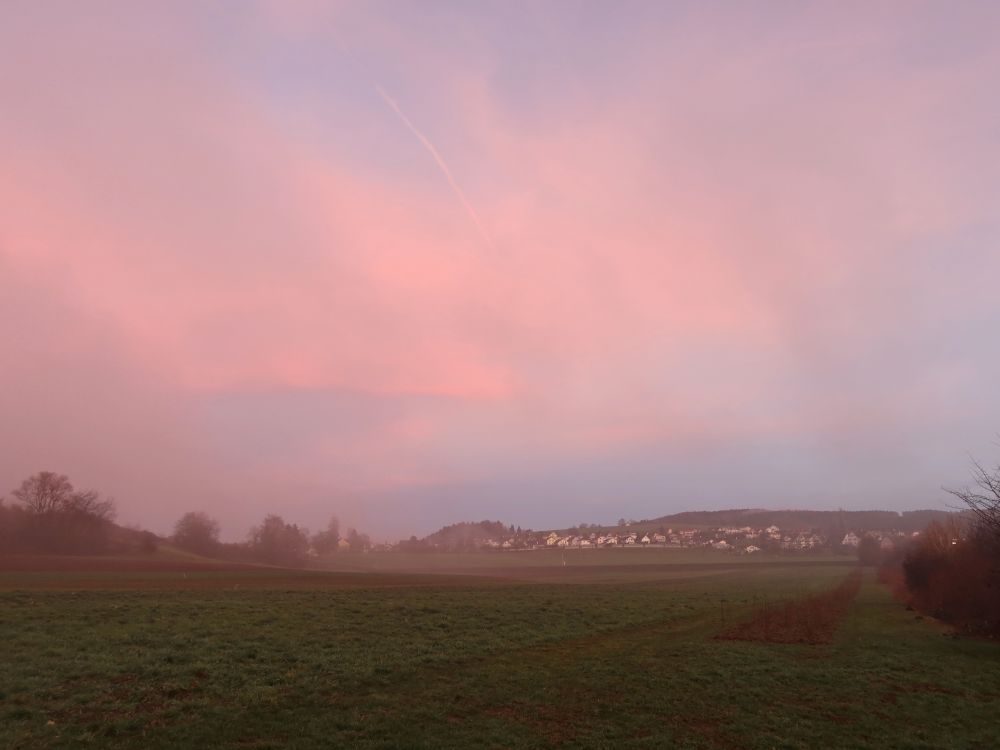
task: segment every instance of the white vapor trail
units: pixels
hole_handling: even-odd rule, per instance
[[[488,246],[492,248],[493,244],[478,215],[454,178],[445,160],[425,135],[417,128],[412,123],[401,110],[395,100],[386,93],[380,86],[375,85],[377,92],[403,123],[417,138],[432,156],[451,187]]]

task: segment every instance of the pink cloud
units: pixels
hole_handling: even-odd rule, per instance
[[[192,9],[132,10],[86,23],[73,9],[9,11],[0,64],[0,95],[13,113],[0,122],[0,291],[11,300],[2,330],[14,339],[19,357],[0,371],[0,382],[36,406],[56,402],[82,426],[95,412],[75,402],[98,392],[103,409],[118,409],[102,383],[113,383],[123,401],[116,428],[156,447],[140,463],[158,475],[208,476],[217,461],[229,477],[205,482],[228,498],[259,486],[255,512],[287,482],[310,494],[453,484],[635,451],[844,436],[908,424],[916,401],[949,411],[958,371],[975,385],[987,365],[975,359],[941,363],[912,353],[940,345],[935,320],[969,331],[995,312],[986,280],[1000,263],[970,227],[989,235],[996,171],[991,115],[979,97],[1000,66],[994,47],[925,51],[923,32],[874,10],[863,25],[850,13],[802,10],[779,26],[703,8],[634,28],[618,43],[582,26],[607,59],[595,67],[545,8],[528,14],[530,32],[569,57],[506,47],[490,16],[429,13],[424,34],[375,11],[264,3],[222,44],[211,22]],[[250,455],[239,431],[266,430],[273,394],[347,394],[374,413],[305,428],[295,450]],[[51,424],[38,423],[6,473],[73,457],[79,434],[50,449]],[[199,410],[235,394],[259,422],[237,426]],[[407,132],[374,92],[380,80],[433,149],[433,156]],[[76,392],[65,380],[29,387],[48,361],[67,367],[83,359]],[[77,465],[114,465],[81,448]],[[203,438],[203,421],[217,418],[218,430]],[[137,470],[126,484],[137,492],[143,479]]]

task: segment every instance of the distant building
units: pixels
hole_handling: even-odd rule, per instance
[[[853,532],[848,532],[844,537],[841,543],[843,546],[847,546],[856,547],[860,544],[860,538]]]

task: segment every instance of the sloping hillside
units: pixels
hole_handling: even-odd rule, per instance
[[[739,526],[763,527],[774,525],[784,529],[862,529],[872,531],[920,531],[932,520],[941,520],[952,514],[948,511],[934,510],[919,510],[902,512],[888,511],[829,511],[799,510],[733,509],[714,511],[691,511],[668,515],[646,521],[644,525],[712,527]]]

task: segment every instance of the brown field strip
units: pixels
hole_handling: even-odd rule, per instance
[[[426,586],[466,586],[501,585],[501,579],[457,574],[420,574],[401,572],[343,572],[280,568],[238,562],[85,556],[0,555],[0,591],[21,590],[126,590],[271,589],[302,590],[329,588],[364,588]]]
[[[144,572],[152,573],[189,572],[226,572],[262,570],[261,566],[251,564],[225,561],[173,559],[154,559],[139,557],[111,556],[28,555],[17,554],[13,555],[0,555],[0,572],[127,572],[131,573]]]
[[[777,603],[764,602],[756,606],[752,618],[725,631],[716,637],[723,640],[738,640],[777,643],[826,644],[832,642],[837,625],[846,613],[861,587],[862,572],[858,570],[851,573],[836,587],[823,593],[796,600]]]

